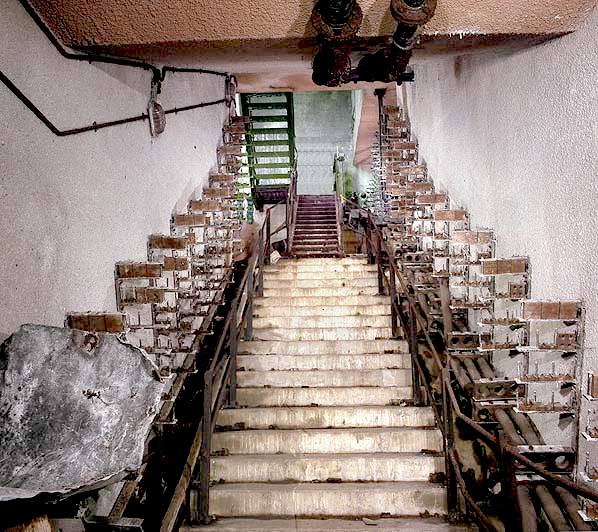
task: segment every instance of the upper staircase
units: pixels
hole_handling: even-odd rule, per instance
[[[237,361],[237,407],[220,411],[212,439],[211,480],[209,512],[219,520],[206,528],[229,531],[302,530],[370,530],[373,524],[384,530],[435,531],[462,530],[436,518],[419,518],[446,514],[446,492],[440,481],[444,470],[443,442],[430,407],[412,407],[411,361],[405,341],[392,338],[389,296],[378,295],[376,267],[360,257],[283,260],[265,268],[263,297],[254,301],[253,340],[240,343]]]
[[[342,256],[341,241],[341,227],[337,205],[336,195],[299,195],[297,204],[296,219],[291,245],[291,254],[296,257],[329,257]]]

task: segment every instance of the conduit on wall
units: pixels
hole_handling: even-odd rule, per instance
[[[220,76],[225,78],[225,94],[223,99],[165,110],[164,115],[194,110],[200,108],[226,103],[229,107],[234,104],[236,89],[236,78],[227,73],[204,69],[168,66],[163,66],[161,72],[158,67],[149,63],[124,58],[114,57],[97,54],[73,53],[66,50],[32,7],[27,0],[20,0],[21,5],[60,54],[64,58],[77,61],[98,62],[148,70],[152,72],[152,86],[157,87],[157,93],[161,93],[161,86],[168,72],[175,73],[191,73]],[[4,73],[0,70],[0,81],[55,135],[61,137],[70,136],[140,121],[149,120],[149,116],[146,112],[139,115],[117,120],[105,122],[94,122],[90,125],[66,130],[59,130],[43,113]]]

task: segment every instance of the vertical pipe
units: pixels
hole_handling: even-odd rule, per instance
[[[505,508],[513,507],[514,502],[514,509],[517,514],[517,518],[514,523],[513,532],[521,532],[521,524],[522,522],[521,509],[518,504],[517,489],[517,483],[515,475],[515,469],[513,460],[510,455],[505,452],[505,448],[511,445],[511,441],[503,429],[499,427],[498,432],[498,438],[500,455],[499,455],[501,478],[501,496]]]
[[[392,334],[393,338],[398,337],[398,318],[396,308],[399,304],[398,299],[396,287],[396,279],[394,269],[392,266],[389,270],[390,289],[391,309],[391,322]],[[391,259],[389,256],[389,262]]]
[[[371,217],[368,212],[367,216],[366,231],[366,243],[368,260],[368,264],[374,264],[374,260],[373,256],[371,236]]]
[[[209,523],[209,490],[210,468],[211,444],[211,434],[212,394],[213,376],[211,370],[207,370],[204,376],[203,410],[202,425],[202,439],[200,453],[201,458],[200,467],[200,500],[199,515],[202,523]]]
[[[418,351],[417,330],[417,319],[414,306],[411,299],[409,299],[408,342],[411,356],[412,374],[413,402],[417,406],[423,405],[424,402],[422,390],[422,385],[418,369],[417,359],[419,355]]]
[[[441,305],[443,318],[444,336],[446,342],[448,335],[453,331],[452,314],[450,307],[450,300],[449,277],[441,277],[440,280],[440,293]]]

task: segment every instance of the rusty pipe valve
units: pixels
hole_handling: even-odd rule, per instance
[[[391,0],[390,10],[393,17],[398,23],[410,26],[420,26],[427,23],[434,15],[437,4],[437,0]]]

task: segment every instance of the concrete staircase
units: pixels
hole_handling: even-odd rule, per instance
[[[302,195],[298,197],[296,223],[294,231],[291,252],[296,257],[332,257],[340,255],[339,243],[340,227],[336,207],[336,197],[332,195]]]
[[[391,338],[389,297],[377,295],[376,267],[368,265],[362,257],[355,258],[283,260],[267,268],[264,280],[264,296],[254,303],[254,339],[239,346],[237,408],[220,411],[212,446],[210,511],[219,521],[206,527],[229,531],[246,530],[370,530],[373,523],[383,530],[455,530],[438,518],[422,519],[421,514],[446,514],[445,487],[429,481],[444,471],[442,435],[435,427],[431,408],[403,406],[411,396],[411,368],[406,342]]]

